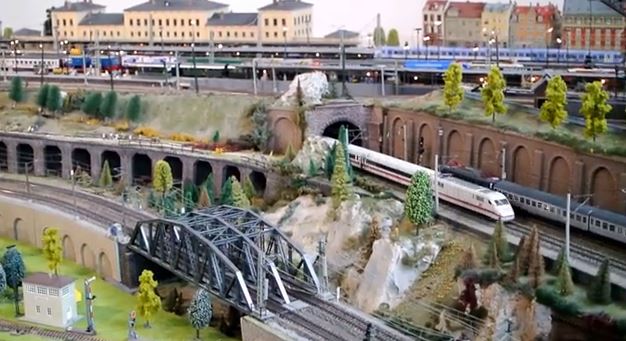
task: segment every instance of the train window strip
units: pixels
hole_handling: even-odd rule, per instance
[[[365,159],[363,159],[363,164],[368,163],[372,165],[380,168],[389,172],[394,173],[400,173],[410,178],[412,177],[412,174],[408,174],[402,171],[383,165],[379,164],[380,163],[375,162]],[[353,157],[352,160],[355,160]],[[360,164],[360,161],[356,161],[359,162]]]

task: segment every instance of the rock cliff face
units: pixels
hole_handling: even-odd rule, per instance
[[[280,104],[285,105],[291,105],[295,100],[297,90],[298,82],[300,82],[300,86],[303,94],[305,105],[316,105],[322,103],[322,99],[329,91],[329,84],[325,74],[318,71],[298,75],[291,83],[288,90],[283,94],[280,100]]]

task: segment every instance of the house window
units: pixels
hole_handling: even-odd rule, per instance
[[[148,26],[148,20],[146,19],[144,19],[144,26]]]
[[[103,35],[105,38],[107,34],[106,31],[103,31]]]
[[[158,25],[161,26],[162,26],[162,19],[158,19]]]
[[[269,26],[269,19],[267,18],[265,18],[264,21],[265,26]]]
[[[35,286],[33,285],[28,285],[27,287],[27,291],[33,293],[36,291],[35,288]]]
[[[132,32],[130,32],[130,36],[133,37],[134,37],[134,33]]]
[[[199,27],[200,27],[200,20],[198,19],[196,19],[196,26]]]
[[[71,19],[69,20],[70,26],[73,26],[73,19]]]
[[[283,31],[282,34],[283,37],[286,37],[286,31]]]
[[[200,38],[198,37],[200,37],[200,33],[198,32],[196,32],[196,37]]]
[[[275,17],[273,20],[273,24],[274,26],[278,26],[278,21]]]
[[[226,37],[230,37],[230,32],[228,32],[230,31],[226,32]]]
[[[66,26],[66,19],[63,19],[63,26]]]
[[[234,33],[234,37],[237,38],[238,37],[238,33],[236,30]]]
[[[110,31],[110,36],[113,37],[114,36],[114,32],[112,31]]]
[[[284,17],[282,20],[282,26],[286,26],[286,20]]]
[[[185,22],[184,19],[181,19],[180,22],[181,26],[185,26]]]
[[[185,32],[181,32],[181,37],[185,38],[183,37],[185,37]]]
[[[177,19],[173,19],[173,26],[177,26]]]
[[[191,19],[189,19],[189,26],[192,26],[193,24],[193,20]]]
[[[245,38],[246,36],[246,32],[242,32],[242,37]]]
[[[222,37],[222,31],[218,31],[218,36],[221,37]]]
[[[144,34],[145,37],[148,37],[149,36],[147,31],[145,31]]]
[[[141,26],[141,20],[140,19],[136,19],[136,24],[137,26]]]
[[[48,307],[47,309],[47,313],[50,317],[52,315],[52,311],[50,307]]]
[[[47,288],[39,286],[37,288],[37,293],[39,294],[46,295],[47,293]]]
[[[278,33],[276,32],[274,32],[274,36],[275,38],[278,37]]]
[[[37,313],[41,313],[41,308],[38,304],[36,307],[36,311]]]
[[[250,34],[251,39],[252,38],[254,38],[254,34],[252,31]]]
[[[169,19],[166,19],[165,24],[166,22],[166,26],[169,26]]]
[[[266,39],[267,38],[269,38],[269,32],[265,32]]]

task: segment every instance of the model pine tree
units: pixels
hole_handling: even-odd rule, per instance
[[[54,113],[61,109],[62,105],[61,91],[60,91],[59,87],[55,85],[51,85],[48,89],[48,93],[46,97],[46,109]]]
[[[21,78],[19,77],[14,77],[11,81],[9,92],[9,98],[14,101],[14,105],[15,104],[19,103],[25,100],[25,94],[23,82]]]
[[[101,103],[100,109],[100,113],[103,119],[112,119],[115,115],[117,103],[117,93],[112,91],[106,94]]]
[[[368,261],[373,251],[373,245],[376,241],[382,237],[381,230],[379,223],[377,218],[373,218],[370,224],[370,228],[366,245],[365,250],[363,254],[363,258],[364,262]]]
[[[250,200],[256,196],[257,194],[251,179],[248,177],[246,177],[242,184],[243,191],[246,197]]]
[[[242,187],[239,181],[234,177],[231,177],[232,185],[232,194],[233,202],[234,206],[241,208],[246,209],[250,208],[250,202],[248,198],[244,192]]]
[[[565,246],[563,246],[559,252],[556,259],[553,264],[552,271],[550,272],[556,276],[558,276],[560,272],[561,267],[563,264],[565,260]]]
[[[183,205],[185,208],[185,212],[189,212],[193,211],[194,207],[195,207],[196,203],[193,199],[193,196],[191,192],[184,192],[183,199]]]
[[[411,182],[406,192],[404,210],[406,216],[411,222],[417,226],[424,225],[432,220],[433,201],[430,178],[425,172],[419,171],[412,175]]]
[[[86,114],[94,118],[98,118],[100,114],[99,113],[100,107],[102,100],[102,94],[99,92],[95,92],[88,94],[82,106],[81,105],[81,110]]]
[[[198,199],[199,192],[199,188],[195,186],[195,185],[191,179],[185,179],[183,182],[183,191],[184,195],[190,194],[192,199],[193,203],[196,203]]]
[[[252,141],[255,147],[261,152],[265,152],[267,148],[267,144],[271,136],[271,130],[269,124],[268,115],[264,106],[261,105],[256,108],[251,118],[254,128],[252,132]]]
[[[215,187],[214,178],[212,173],[209,173],[207,177],[201,186],[205,188],[207,192],[208,196],[210,200],[210,205],[211,205],[216,202],[215,197],[214,189]]]
[[[135,122],[139,121],[141,114],[141,101],[139,96],[135,95],[129,100],[126,111],[126,117],[129,121],[134,122]]]
[[[349,153],[347,153],[349,144],[349,133],[347,127],[342,125],[339,130],[338,139],[343,146],[344,150],[344,157],[345,159],[347,172],[350,179],[353,179],[354,177],[352,166],[350,162]]]
[[[42,249],[43,254],[48,263],[48,269],[53,272],[55,276],[58,276],[59,267],[62,261],[62,257],[63,249],[61,241],[59,236],[58,229],[50,227],[44,230],[42,241],[43,246]]]
[[[594,142],[598,136],[606,132],[608,128],[605,115],[612,110],[612,106],[608,104],[609,94],[604,90],[601,81],[595,81],[586,85],[585,92],[582,97],[582,104],[579,112],[585,117],[585,123],[584,136],[587,138],[592,138]]]
[[[609,266],[610,264],[608,259],[605,259],[600,266],[596,275],[593,280],[591,285],[587,292],[587,296],[590,301],[597,304],[607,304],[611,303],[611,290],[610,275]]]
[[[539,233],[535,225],[532,231],[530,240],[528,268],[527,274],[528,274],[529,283],[533,288],[537,288],[541,284],[543,277],[545,269],[544,268],[544,260],[540,250],[540,242]]]
[[[211,299],[209,293],[203,289],[199,289],[196,293],[188,309],[188,318],[191,324],[196,331],[196,338],[200,340],[200,329],[203,329],[209,326],[213,313],[211,303]]]
[[[478,261],[475,249],[473,244],[470,244],[469,246],[464,252],[457,268],[458,270],[462,271],[470,269],[477,268],[478,266]]]
[[[19,293],[18,288],[25,276],[26,268],[22,256],[18,249],[13,245],[8,247],[2,258],[2,267],[4,268],[6,276],[6,281],[8,286],[13,289],[13,293],[15,306],[16,316],[20,316],[19,305]]]
[[[332,206],[336,209],[340,206],[342,202],[348,199],[351,193],[350,182],[346,167],[345,159],[344,155],[345,155],[343,146],[339,145],[336,149],[335,162],[333,173],[331,178],[331,182]]]
[[[503,114],[507,112],[507,108],[504,102],[504,91],[506,87],[506,83],[500,70],[497,66],[493,66],[488,74],[486,82],[481,91],[481,97],[483,101],[486,116],[492,116],[492,122],[495,122],[495,118],[496,114]]]
[[[559,268],[559,271],[556,284],[556,288],[561,296],[566,296],[572,294],[574,291],[574,284],[572,278],[570,267],[568,261],[564,257],[563,261]]]
[[[101,171],[100,176],[98,183],[98,186],[103,188],[107,188],[112,186],[113,185],[113,181],[111,172],[108,160],[105,160]]]
[[[317,174],[318,170],[314,160],[311,158],[309,161],[308,167],[307,174],[309,177],[315,177]]]
[[[378,47],[384,46],[386,43],[386,37],[384,29],[381,27],[376,27],[373,32],[372,37],[373,35],[373,41],[375,46]]]
[[[541,107],[539,116],[540,120],[550,124],[553,129],[561,125],[567,119],[567,112],[566,108],[567,104],[567,85],[560,76],[555,76],[548,81],[546,92],[546,100]]]
[[[497,253],[500,260],[505,261],[505,262],[510,260],[510,255],[509,244],[507,239],[505,227],[503,222],[500,219],[496,224],[492,236],[492,240],[497,249]]]
[[[143,270],[139,278],[139,288],[137,292],[137,310],[140,316],[146,319],[145,325],[146,329],[150,327],[150,319],[161,307],[161,299],[155,292],[158,282],[153,279],[153,273],[148,270]]]
[[[292,162],[295,158],[296,154],[291,144],[289,144],[285,152],[283,160],[286,162]]]
[[[229,177],[224,183],[221,190],[220,204],[225,205],[232,205],[234,204],[233,191],[233,186],[232,179],[235,177]]]
[[[496,269],[500,269],[500,260],[499,258],[497,245],[494,239],[492,239],[489,245],[486,257],[487,260],[486,265],[490,268]]]
[[[518,252],[515,257],[512,265],[507,276],[507,279],[512,283],[517,283],[517,281],[520,275],[521,270],[520,267],[520,256]]]
[[[450,65],[448,69],[444,74],[444,90],[443,88],[444,96],[444,104],[448,107],[450,112],[457,108],[459,104],[463,101],[464,95],[464,91],[461,86],[462,78],[462,67],[457,63],[455,62]]]
[[[39,107],[43,112],[46,108],[47,98],[50,86],[47,83],[40,87],[40,88],[37,95],[36,102]]]
[[[332,176],[335,165],[335,160],[336,152],[338,144],[334,143],[326,156],[325,160],[324,171],[328,179],[330,180]]]
[[[6,274],[2,266],[0,266],[0,292],[5,292],[5,291],[7,288],[7,279]]]
[[[208,194],[206,187],[202,186],[200,190],[200,194],[198,199],[197,206],[199,208],[206,208],[211,206],[211,201]]]

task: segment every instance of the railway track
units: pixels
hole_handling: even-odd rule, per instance
[[[25,334],[38,336],[47,339],[69,341],[103,341],[105,340],[95,336],[79,332],[63,331],[35,326],[29,325],[22,323],[0,319],[0,330],[7,332],[15,332],[20,335]]]
[[[96,195],[77,190],[73,191],[69,189],[36,182],[36,183],[31,182],[27,189],[25,181],[5,178],[0,178],[0,191],[9,196],[27,200],[31,200],[45,204],[50,207],[59,209],[67,213],[74,214],[78,214],[80,217],[95,223],[108,225],[125,221],[132,228],[136,222],[153,218],[152,216],[146,213],[142,213],[129,208],[124,207],[121,203]],[[76,205],[73,204],[75,199]]]

